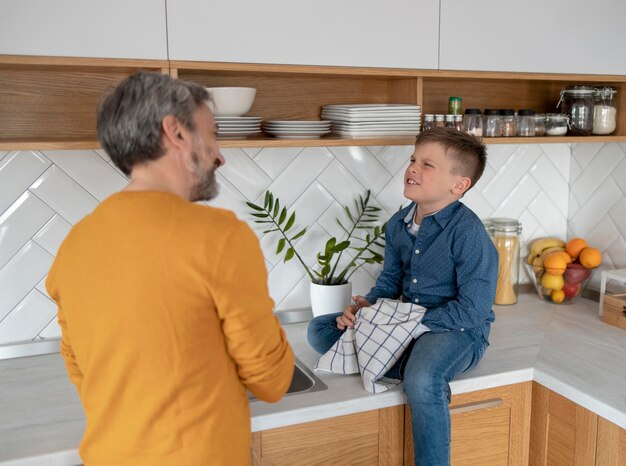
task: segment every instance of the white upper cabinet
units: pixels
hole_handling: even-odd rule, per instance
[[[165,0],[2,0],[0,4],[0,54],[87,57],[127,58],[136,59],[167,59],[167,38],[165,8]]]
[[[262,1],[254,0],[167,0],[169,56],[171,60],[346,66],[414,68],[437,69],[438,63],[439,0],[398,0],[391,2],[375,0],[327,0],[305,1],[283,0]]]
[[[440,53],[440,68],[447,70],[471,70],[599,74],[626,74],[626,0],[536,0],[514,1],[492,0],[441,0]]]

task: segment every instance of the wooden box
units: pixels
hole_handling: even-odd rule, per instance
[[[626,330],[626,293],[621,294],[614,294],[616,295],[605,294],[603,304],[602,320],[607,323],[621,328]]]

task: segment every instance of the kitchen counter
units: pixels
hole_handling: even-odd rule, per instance
[[[456,394],[520,382],[534,380],[621,427],[626,427],[626,332],[599,320],[596,302],[584,299],[574,305],[560,306],[540,301],[535,294],[524,294],[515,306],[495,306],[496,318],[490,337],[491,345],[480,364],[451,383],[452,394]],[[0,464],[16,466],[76,464],[80,462],[76,449],[80,441],[84,427],[84,418],[78,397],[68,379],[60,356],[56,354],[0,361]],[[399,386],[382,394],[373,395],[363,391],[359,375],[346,376],[317,372],[317,376],[328,386],[327,390],[286,396],[279,403],[271,404],[258,401],[251,403],[253,432],[262,430],[402,404],[406,401]],[[297,357],[311,369],[318,357],[306,344],[306,323],[284,325]]]

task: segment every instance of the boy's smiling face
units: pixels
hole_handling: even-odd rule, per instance
[[[434,142],[425,142],[416,147],[405,172],[404,183],[404,196],[417,203],[422,216],[439,210],[461,197],[463,193],[468,190],[471,183],[468,177],[463,176],[459,173],[453,173],[453,159],[447,156],[444,148],[441,144]]]

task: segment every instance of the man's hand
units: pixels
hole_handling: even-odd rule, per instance
[[[352,297],[352,300],[356,303],[346,307],[343,314],[336,319],[338,329],[343,331],[347,328],[354,328],[356,321],[355,313],[362,307],[367,307],[371,305],[366,299],[359,295],[357,295]]]

